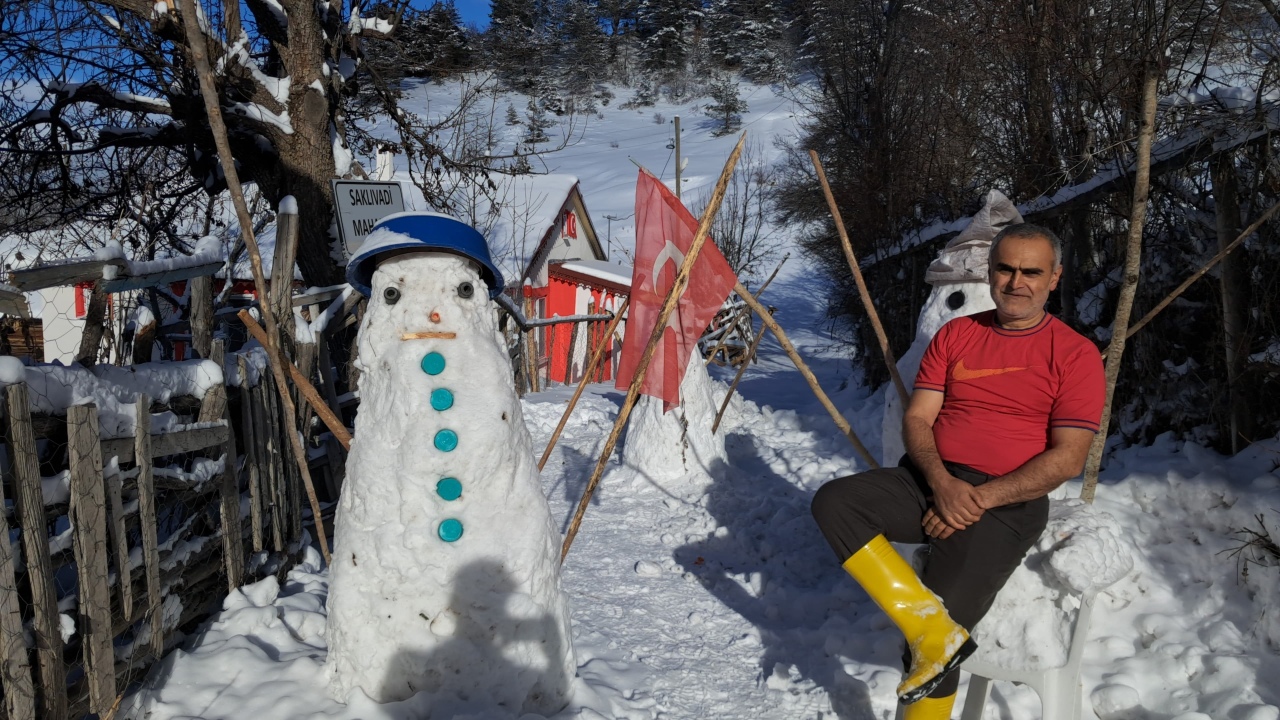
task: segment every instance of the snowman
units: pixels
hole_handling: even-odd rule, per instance
[[[348,265],[348,282],[370,299],[357,336],[361,403],[337,514],[328,608],[326,674],[333,697],[345,701],[358,689],[377,702],[392,702],[425,693],[436,717],[459,711],[491,717],[551,714],[566,706],[575,669],[568,608],[559,583],[559,536],[543,492],[492,301],[504,285],[481,234],[455,218],[433,213],[401,213],[380,220]]]
[[[926,271],[925,279],[933,288],[919,315],[917,334],[910,348],[897,362],[899,373],[910,394],[921,361],[929,343],[940,328],[952,319],[994,309],[988,278],[988,255],[991,242],[1004,227],[1024,222],[1015,205],[998,190],[990,190],[987,195],[984,205],[964,230],[946,245]],[[882,427],[882,465],[895,467],[906,451],[902,435],[903,409],[896,392],[888,388]]]

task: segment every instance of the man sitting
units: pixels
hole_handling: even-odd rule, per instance
[[[1100,420],[1104,396],[1103,366],[1094,344],[1045,311],[1045,304],[1062,273],[1060,241],[1051,230],[1027,223],[1007,227],[995,237],[990,248],[989,275],[995,310],[951,320],[938,331],[923,357],[902,428],[907,452],[897,468],[884,468],[833,480],[817,491],[811,507],[814,517],[842,564],[904,633],[908,642],[907,675],[897,690],[908,720],[949,719],[958,685],[957,666],[977,648],[968,633],[988,611],[997,593],[1047,525],[1048,493],[1081,471]],[[929,544],[928,556],[919,578],[888,541]]]

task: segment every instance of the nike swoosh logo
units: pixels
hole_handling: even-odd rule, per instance
[[[986,369],[970,369],[966,367],[963,358],[952,368],[952,376],[954,380],[961,381],[977,379],[1014,372],[1023,371],[1029,369],[1028,367],[1013,367]]]

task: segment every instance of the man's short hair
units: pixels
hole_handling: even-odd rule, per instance
[[[1062,265],[1062,244],[1060,239],[1051,229],[1031,223],[1021,223],[1011,225],[1002,230],[993,238],[989,249],[988,262],[989,268],[1001,241],[1007,237],[1018,238],[1041,238],[1050,242],[1052,246],[1054,255],[1054,270]]]

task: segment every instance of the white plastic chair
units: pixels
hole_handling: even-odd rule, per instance
[[[960,720],[981,720],[993,680],[1000,680],[1026,685],[1036,692],[1042,703],[1042,720],[1079,720],[1082,706],[1082,690],[1080,680],[1080,668],[1096,594],[1095,590],[1082,595],[1073,630],[1066,663],[1062,667],[1042,669],[1010,669],[983,662],[974,655],[960,666],[971,675]],[[899,704],[895,719],[903,720],[905,707]]]
[[[1042,669],[1011,669],[997,666],[982,661],[975,656],[964,662],[960,667],[972,674],[960,720],[981,720],[993,680],[1008,681],[1028,686],[1038,694],[1042,704],[1042,720],[1078,720],[1081,714],[1082,696],[1080,669],[1084,648],[1088,638],[1089,626],[1097,591],[1091,591],[1081,596],[1066,662],[1062,667]]]

